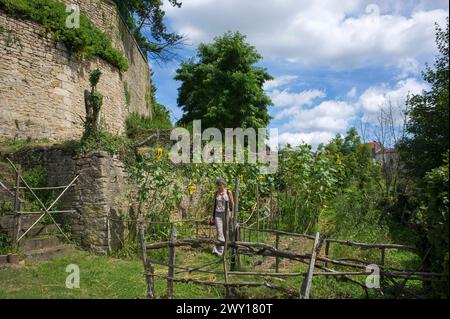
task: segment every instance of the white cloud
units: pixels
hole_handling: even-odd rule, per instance
[[[346,97],[352,98],[356,96],[357,92],[357,91],[356,87],[352,87],[351,90],[348,91],[346,95],[348,96]]]
[[[391,66],[397,66],[407,61],[428,59],[435,52],[434,35],[434,22],[443,24],[448,13],[448,5],[444,2],[415,2],[389,1],[351,0],[345,1],[325,0],[321,1],[309,0],[282,0],[278,1],[268,0],[253,1],[231,0],[224,1],[202,0],[185,1],[180,9],[167,6],[167,15],[171,25],[175,30],[186,33],[193,45],[203,41],[208,41],[228,30],[238,30],[247,35],[250,42],[266,57],[280,58],[295,63],[314,65],[323,65],[336,68],[357,68],[366,65],[380,63]],[[373,1],[378,7],[372,5],[368,7]]]
[[[278,128],[280,132],[279,139],[280,144],[284,144],[288,143],[295,146],[302,142],[311,144],[314,147],[321,143],[326,143],[338,133],[344,133],[350,127],[351,121],[355,118],[356,112],[356,106],[343,101],[327,100],[315,106],[311,107],[302,106],[304,107],[293,106],[286,108],[275,114],[275,120],[287,119],[287,121],[282,121]]]
[[[269,90],[283,86],[293,82],[294,80],[298,79],[298,76],[294,75],[284,75],[277,77],[264,83],[264,88],[265,90]]]
[[[325,92],[320,90],[315,89],[311,90],[306,90],[298,93],[294,93],[290,92],[286,89],[281,91],[279,90],[275,90],[269,93],[270,98],[276,107],[296,106],[300,106],[307,105],[311,104],[315,99],[325,97]]]
[[[308,132],[321,130],[335,132],[343,131],[347,129],[351,120],[356,116],[356,108],[352,105],[342,101],[327,100],[311,108],[297,108],[297,111],[291,114],[291,119],[283,126],[287,128],[299,130],[303,132]]]
[[[416,59],[412,58],[406,58],[404,59],[400,59],[398,63],[397,67],[399,70],[399,74],[395,77],[398,79],[402,79],[419,74],[420,68],[420,64]]]
[[[296,146],[302,143],[306,143],[311,145],[315,148],[321,143],[326,143],[330,140],[336,135],[332,133],[324,131],[316,131],[318,132],[302,133],[294,133],[286,132],[279,135],[278,138],[279,144],[282,145],[291,144],[292,146]]]
[[[372,86],[365,90],[358,100],[358,104],[363,114],[363,120],[367,122],[375,121],[381,109],[388,107],[389,103],[401,113],[404,108],[406,99],[409,94],[419,94],[428,87],[427,83],[421,82],[414,78],[409,78],[399,81],[392,87],[385,84]]]

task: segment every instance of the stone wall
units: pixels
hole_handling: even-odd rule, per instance
[[[79,175],[74,185],[66,192],[58,203],[58,209],[67,210],[75,210],[75,213],[65,213],[61,215],[59,221],[69,227],[73,239],[80,243],[82,247],[96,254],[107,254],[120,248],[128,235],[127,222],[130,210],[129,197],[129,185],[123,163],[119,160],[112,157],[103,151],[92,152],[83,156],[71,156],[58,146],[42,147],[20,151],[10,156],[14,162],[23,164],[24,169],[37,165],[45,168],[48,173],[48,186],[58,186],[68,184],[75,176]]]
[[[82,61],[70,55],[63,44],[55,42],[50,36],[46,35],[42,26],[29,20],[20,19],[6,14],[0,10],[0,138],[9,137],[60,140],[79,138],[82,133],[82,119],[85,115],[84,91],[90,87],[88,77],[91,70],[99,68],[103,74],[98,85],[99,92],[104,96],[101,120],[105,128],[111,132],[120,133],[124,131],[124,121],[130,111],[151,116],[151,108],[149,104],[150,84],[150,72],[148,64],[116,10],[114,3],[109,0],[65,0],[63,2],[77,4],[92,22],[111,38],[114,46],[125,54],[129,63],[129,71],[121,72],[114,66],[98,58],[88,61]],[[127,89],[130,96],[128,105],[125,95]]]

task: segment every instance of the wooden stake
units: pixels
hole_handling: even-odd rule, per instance
[[[381,256],[380,263],[383,268],[385,264],[385,248],[381,248]],[[384,278],[383,271],[381,271],[380,274],[380,285],[382,285]]]
[[[256,239],[258,243],[259,241],[259,237],[260,223],[260,219],[259,202],[259,188],[257,183],[256,186],[256,201],[257,219],[257,237]]]
[[[13,247],[17,248],[21,230],[21,218],[20,213],[21,207],[21,202],[19,197],[20,191],[20,183],[21,165],[19,164],[17,165],[16,174],[15,203],[14,207],[15,213],[15,228],[13,236]]]
[[[175,225],[172,222],[171,226],[170,239],[171,244],[169,247],[169,265],[168,269],[167,288],[167,295],[169,299],[173,299],[173,280],[174,276],[175,254],[175,247],[173,244],[176,240],[176,235],[177,237]]]
[[[275,247],[278,252],[279,249],[279,244],[280,236],[277,232],[275,235],[276,236]],[[279,261],[280,261],[278,256],[277,255],[275,262],[275,269],[278,274],[279,271]]]
[[[154,268],[150,261],[147,257],[147,251],[145,243],[145,236],[144,225],[141,225],[139,231],[139,236],[142,255],[143,265],[144,265],[146,281],[147,285],[147,294],[148,298],[154,298]]]
[[[234,199],[233,216],[232,231],[232,235],[233,241],[237,241],[238,239],[238,203],[239,197],[238,199],[239,193],[239,178],[235,176],[235,190]],[[236,269],[237,250],[234,246],[232,249],[232,254],[230,260],[230,267],[231,271],[237,270]]]
[[[331,245],[330,241],[326,241],[325,246],[325,257],[328,258],[329,258],[329,254],[330,246]],[[328,261],[325,261],[325,267],[328,267]]]
[[[228,282],[227,263],[227,258],[226,258],[228,242],[228,211],[226,211],[225,214],[225,220],[223,224],[224,230],[224,234],[225,242],[224,240],[223,259],[223,263],[224,281],[226,285]],[[230,296],[229,290],[229,286],[225,286],[226,290],[226,297]]]
[[[308,273],[303,282],[300,293],[300,298],[307,299],[309,299],[309,295],[311,287],[312,279],[315,265],[317,250],[318,244],[319,246],[320,236],[318,232],[317,231],[315,238],[311,255],[310,263],[309,264],[307,273]]]

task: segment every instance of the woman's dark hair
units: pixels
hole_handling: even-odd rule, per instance
[[[224,184],[225,184],[225,180],[223,179],[217,179],[216,183],[217,185]]]

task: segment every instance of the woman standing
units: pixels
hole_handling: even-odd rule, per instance
[[[225,241],[225,236],[228,236],[228,226],[226,229],[226,235],[225,232],[225,222],[227,226],[230,224],[226,219],[226,216],[230,217],[230,213],[234,207],[234,200],[231,192],[225,188],[225,181],[222,179],[218,179],[216,183],[218,188],[214,196],[214,204],[213,215],[211,219],[211,223],[215,224],[216,228],[217,236],[217,240],[221,241]],[[224,245],[214,245],[213,251],[212,253],[222,257],[224,250]]]

